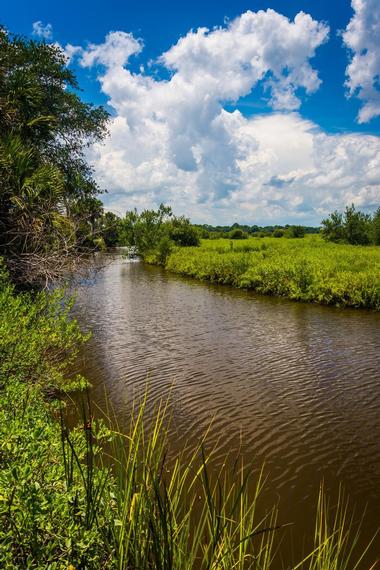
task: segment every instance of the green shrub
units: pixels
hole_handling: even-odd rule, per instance
[[[198,231],[194,226],[192,226],[189,220],[183,217],[175,218],[169,222],[168,227],[168,236],[176,245],[181,246],[198,246],[200,242]]]
[[[297,225],[293,225],[295,226],[291,226],[288,231],[289,233],[289,237],[294,238],[303,238],[305,235],[305,229],[303,226]]]
[[[63,389],[69,384],[65,378],[65,371],[74,360],[81,345],[88,337],[81,332],[77,322],[69,316],[73,300],[68,300],[62,290],[56,290],[50,293],[42,292],[33,295],[28,293],[16,294],[13,286],[3,277],[0,286],[0,375],[3,381],[12,378],[17,378],[29,383],[39,383],[48,388],[56,388]]]
[[[367,245],[372,241],[376,244],[380,243],[376,237],[377,233],[378,215],[379,209],[374,215],[373,219],[367,214],[356,210],[354,204],[346,207],[344,214],[335,211],[327,218],[322,221],[322,235],[326,240],[338,243],[343,242],[353,245]]]
[[[92,446],[91,465],[85,430],[78,429],[70,434],[70,444],[61,431],[60,423],[53,416],[56,405],[44,403],[40,387],[12,380],[0,392],[0,568],[68,568],[70,564],[75,568],[111,568],[110,557],[112,553],[108,547],[106,537],[116,517],[112,499],[113,482],[107,470],[97,466],[100,450],[99,443],[108,432],[91,428],[97,439],[97,446]],[[98,503],[97,495],[101,488],[102,494]]]
[[[228,232],[228,238],[231,239],[235,240],[246,239],[248,238],[248,234],[241,229],[238,229],[238,228]]]

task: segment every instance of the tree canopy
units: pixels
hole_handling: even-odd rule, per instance
[[[33,284],[47,282],[64,270],[67,261],[76,257],[79,251],[94,228],[94,219],[104,212],[100,201],[96,199],[99,189],[94,179],[92,170],[85,158],[85,150],[87,146],[102,139],[106,134],[108,114],[103,108],[84,103],[77,94],[78,85],[74,75],[67,67],[65,55],[59,47],[13,35],[0,27],[0,254],[4,258],[13,279]]]
[[[380,233],[377,229],[379,225],[380,211],[380,207],[373,217],[360,211],[356,210],[353,203],[351,206],[347,206],[343,214],[337,211],[332,212],[328,218],[322,220],[322,235],[327,241],[348,243],[354,245],[366,245],[372,242],[376,244],[380,244],[380,237],[376,234]]]
[[[129,211],[120,222],[119,244],[134,247],[137,253],[144,259],[153,259],[160,263],[164,263],[171,250],[175,245],[180,246],[198,246],[200,241],[197,229],[191,225],[190,220],[182,216],[178,217],[174,215],[171,207],[161,204],[157,210],[145,210],[138,214],[136,210]]]

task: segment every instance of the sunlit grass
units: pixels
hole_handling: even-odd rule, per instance
[[[168,402],[159,404],[149,425],[145,416],[146,396],[132,412],[127,436],[116,429],[113,433],[112,443],[108,458],[115,480],[113,492],[115,497],[115,525],[112,533],[111,540],[118,568],[167,568],[190,569],[194,568],[217,569],[269,568],[273,555],[273,542],[276,529],[276,513],[274,508],[263,517],[257,517],[257,505],[260,500],[263,484],[263,472],[256,478],[252,489],[253,474],[238,461],[231,471],[225,466],[217,473],[210,470],[209,465],[212,460],[213,450],[206,454],[207,433],[189,455],[188,450],[168,459],[169,442],[167,429],[168,417]]]
[[[369,247],[334,244],[323,241],[320,236],[311,235],[302,239],[270,238],[251,238],[240,242],[229,240],[203,240],[199,248],[178,248],[167,258],[166,267],[170,271],[215,283],[226,284],[267,294],[281,296],[291,299],[308,302],[375,309],[380,311],[380,247],[376,246]]]

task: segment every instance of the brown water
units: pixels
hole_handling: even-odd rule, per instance
[[[326,488],[335,499],[341,482],[360,514],[367,505],[363,535],[367,540],[380,525],[380,314],[302,304],[258,295],[226,287],[213,286],[176,276],[157,268],[116,258],[87,286],[79,289],[76,312],[81,324],[93,331],[93,337],[82,354],[80,367],[94,385],[93,398],[104,405],[104,386],[122,425],[131,395],[143,392],[149,375],[151,400],[167,394],[173,383],[173,444],[180,447],[186,441],[197,442],[214,417],[209,437],[210,445],[219,440],[220,449],[214,463],[222,462],[226,453],[240,448],[246,459],[260,467],[264,461],[268,481],[263,499],[268,505],[279,501],[280,522],[294,522],[287,544],[291,544],[297,558],[305,532],[310,534],[320,480],[324,479]],[[380,558],[380,545],[378,539],[370,556]]]

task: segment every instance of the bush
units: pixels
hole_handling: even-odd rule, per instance
[[[227,237],[230,239],[235,239],[233,240],[242,239],[247,239],[248,237],[248,235],[242,230],[238,228],[229,232]]]
[[[173,243],[169,238],[168,236],[163,236],[158,244],[157,249],[157,260],[160,265],[165,265],[167,259],[173,249]]]
[[[111,499],[113,483],[107,470],[96,467],[103,434],[93,425],[92,429],[97,438],[97,445],[90,449],[86,433],[82,428],[66,436],[53,416],[57,403],[48,404],[44,401],[39,387],[12,380],[0,392],[0,568],[109,568],[110,550],[105,539],[116,517]],[[107,493],[110,499],[97,503],[97,494],[101,488],[103,499]]]
[[[370,243],[371,220],[370,216],[358,211],[356,211],[353,203],[352,206],[346,208],[345,215],[345,231],[347,242],[353,245],[365,245]]]
[[[289,237],[294,238],[303,238],[305,235],[305,228],[302,226],[298,225],[294,225],[289,228]]]
[[[64,291],[58,290],[51,293],[43,292],[33,295],[28,293],[16,294],[13,286],[7,282],[4,272],[0,285],[0,374],[2,381],[13,378],[22,379],[29,383],[42,383],[44,388],[56,388],[63,389],[68,386],[65,379],[64,374],[69,364],[73,362],[78,353],[81,345],[88,337],[82,334],[76,321],[68,317],[73,301],[65,299]]]
[[[198,230],[193,226],[191,224],[189,220],[183,217],[178,217],[180,218],[175,218],[169,222],[168,227],[168,234],[170,238],[176,245],[181,246],[198,246],[200,242]]]
[[[279,229],[275,229],[277,230],[274,230],[272,236],[276,238],[280,238],[284,236],[284,230]]]
[[[345,242],[354,245],[368,245],[372,239],[376,245],[376,227],[377,213],[372,221],[369,215],[356,210],[353,203],[350,207],[346,207],[344,214],[335,211],[327,218],[321,221],[322,227],[321,233],[325,240],[338,243]]]

